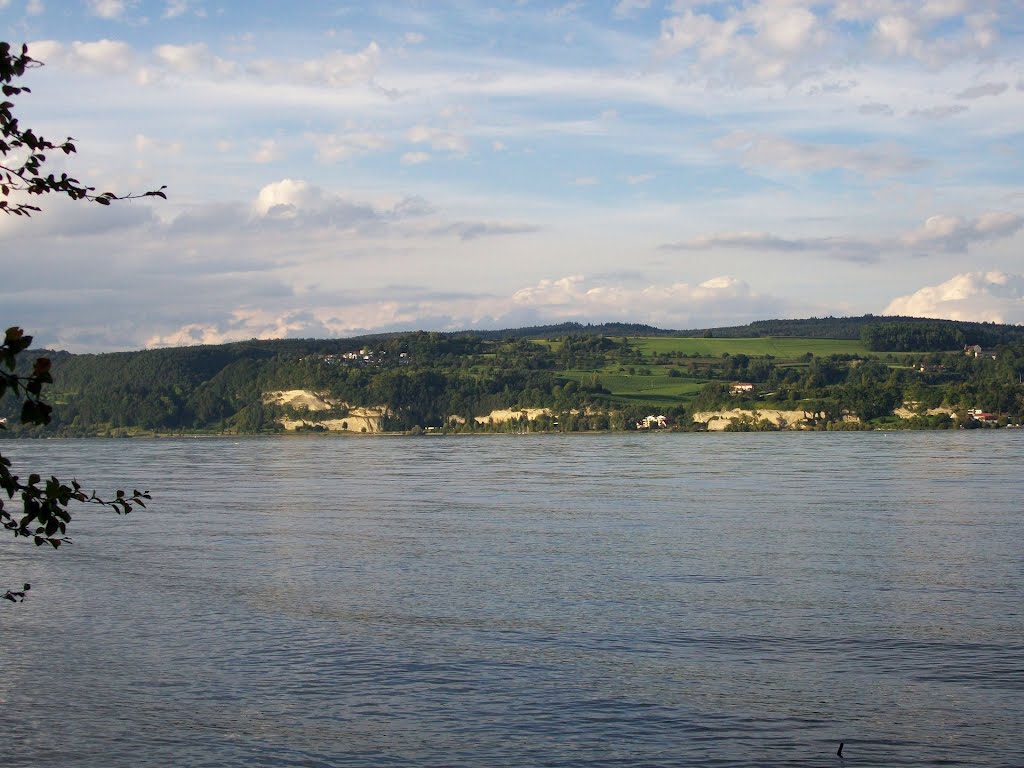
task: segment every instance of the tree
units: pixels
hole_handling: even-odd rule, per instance
[[[10,215],[27,216],[41,209],[37,206],[7,199],[13,194],[36,196],[54,193],[65,195],[74,200],[87,200],[103,205],[110,205],[112,201],[145,197],[158,197],[166,199],[163,187],[136,195],[131,194],[118,196],[111,192],[97,193],[94,187],[86,186],[63,172],[59,178],[52,173],[45,174],[46,152],[58,151],[68,155],[77,152],[71,136],[57,145],[27,128],[23,128],[12,112],[14,104],[6,99],[24,93],[31,93],[28,87],[11,85],[14,78],[22,76],[28,69],[41,66],[40,62],[28,56],[28,46],[23,44],[20,55],[12,55],[10,43],[0,41],[0,78],[4,100],[0,105],[0,153],[3,157],[0,167],[0,210]],[[7,160],[13,154],[14,160]]]
[[[12,54],[10,44],[0,41],[0,79],[4,99],[0,106],[0,210],[9,215],[29,216],[41,208],[24,201],[25,196],[64,195],[73,200],[86,200],[109,206],[113,201],[141,197],[165,197],[164,187],[137,195],[118,196],[110,192],[99,193],[63,172],[59,178],[44,169],[48,151],[58,151],[68,155],[76,151],[72,137],[57,145],[22,125],[12,112],[14,104],[6,99],[29,91],[27,87],[11,85],[12,81],[40,63],[28,56],[28,48],[24,44],[19,55]],[[67,528],[72,518],[69,505],[73,502],[103,506],[125,515],[151,498],[147,492],[117,490],[113,500],[103,500],[95,492],[87,493],[75,479],[69,485],[52,476],[44,481],[41,474],[31,473],[25,481],[11,471],[11,460],[0,454],[0,524],[16,537],[31,538],[37,546],[48,544],[55,548],[68,541]],[[21,401],[20,420],[22,424],[46,425],[50,421],[52,408],[41,396],[44,385],[52,383],[50,359],[35,359],[29,372],[19,366],[18,356],[31,346],[32,338],[16,326],[7,329],[0,347],[0,374],[0,398],[9,395]],[[31,585],[25,584],[20,590],[10,589],[0,597],[13,602],[23,601]],[[20,496],[21,509],[18,513],[5,507],[4,493],[7,501]]]

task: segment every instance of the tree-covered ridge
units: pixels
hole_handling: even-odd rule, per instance
[[[863,422],[889,423],[894,408],[906,405],[922,412],[941,407],[964,415],[975,409],[1012,423],[1024,415],[1024,344],[1021,327],[873,318],[869,324],[856,317],[861,340],[800,337],[733,337],[716,333],[693,336],[599,334],[590,330],[633,326],[570,326],[572,332],[525,335],[507,333],[490,338],[474,333],[409,333],[347,339],[250,341],[231,344],[91,355],[51,352],[55,414],[47,433],[91,435],[146,431],[247,433],[278,430],[285,417],[316,423],[326,417],[343,418],[350,408],[371,407],[384,411],[384,429],[631,429],[648,414],[665,414],[676,427],[691,428],[693,413],[725,408],[777,409],[807,412],[818,427],[839,426],[855,415]],[[323,394],[332,411],[317,414],[272,400],[269,393],[301,389]],[[501,409],[535,409],[530,423],[489,423],[488,414]],[[952,419],[920,416],[917,426],[952,424]],[[886,352],[917,347],[929,348],[923,352]],[[737,381],[751,385],[736,392]],[[975,325],[979,336],[966,334]]]
[[[936,351],[953,348],[968,343],[990,346],[1024,340],[1024,326],[965,321],[893,316],[877,316],[869,314],[857,317],[834,317],[799,319],[782,319],[758,321],[746,325],[672,332],[675,336],[699,336],[707,334],[720,338],[791,337],[843,339],[878,339],[881,346],[869,346],[874,351]],[[900,337],[913,340],[898,343],[888,340]]]

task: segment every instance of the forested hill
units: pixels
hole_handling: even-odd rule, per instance
[[[24,375],[36,356],[51,357],[54,382],[46,394],[54,407],[53,423],[45,429],[20,429],[13,397],[0,401],[0,414],[11,428],[0,435],[35,434],[95,435],[145,431],[256,432],[280,429],[281,420],[345,419],[351,409],[378,408],[384,430],[430,427],[486,429],[494,410],[538,409],[547,412],[544,428],[603,429],[628,427],[654,411],[666,412],[681,425],[689,412],[738,405],[732,382],[749,382],[748,398],[756,407],[812,408],[830,423],[841,423],[845,413],[880,419],[902,403],[1024,415],[1024,326],[869,316],[762,321],[738,327],[672,331],[639,324],[565,324],[483,332],[382,334],[344,339],[285,339],[101,354],[78,354],[40,350],[23,355]],[[294,390],[315,392],[330,413],[313,412],[275,399],[271,393]]]
[[[881,325],[896,326],[904,332],[911,327],[941,329],[947,339],[963,339],[951,343],[955,346],[970,342],[988,346],[1024,339],[1024,326],[895,316],[877,316],[869,314],[855,317],[831,317],[800,319],[779,319],[756,321],[746,325],[695,329],[665,329],[645,324],[616,322],[595,324],[574,322],[507,329],[463,331],[444,335],[473,335],[480,338],[493,340],[519,338],[555,338],[569,335],[623,337],[656,337],[661,336],[735,338],[787,337],[796,338],[845,339],[853,340],[862,339],[866,328]],[[356,341],[371,342],[404,335],[398,332],[357,337]],[[276,344],[326,343],[320,340],[270,342]]]
[[[707,336],[726,338],[789,337],[835,339],[862,339],[878,326],[884,327],[890,334],[919,334],[921,329],[933,329],[946,345],[918,346],[917,350],[950,348],[968,343],[990,346],[1024,340],[1024,326],[895,316],[876,316],[870,314],[856,317],[832,317],[801,319],[783,319],[756,321],[747,325],[702,329],[681,330],[667,333],[686,337]]]

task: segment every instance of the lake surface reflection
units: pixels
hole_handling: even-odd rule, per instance
[[[34,585],[26,604],[0,607],[0,636],[5,652],[0,701],[9,732],[0,753],[3,766],[792,766],[1022,765],[1019,728],[1024,719],[1024,477],[1024,432],[775,434],[194,439],[4,442],[17,470],[76,475],[88,488],[147,487],[155,496],[151,510],[124,519],[80,509],[72,529],[74,544],[54,553],[8,540],[0,558],[0,586]]]

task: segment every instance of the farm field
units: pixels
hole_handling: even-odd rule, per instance
[[[682,377],[669,377],[664,369],[654,366],[649,375],[619,373],[619,366],[615,365],[601,371],[568,370],[559,372],[560,377],[586,384],[591,383],[596,375],[602,386],[610,392],[610,399],[619,402],[629,402],[668,406],[675,405],[696,395],[708,380]]]
[[[691,369],[689,375],[667,375],[675,367],[654,363],[656,356],[667,355],[699,356],[698,365],[721,360],[724,355],[745,355],[751,358],[771,356],[777,366],[788,368],[805,368],[808,353],[816,357],[835,355],[888,358],[890,366],[900,367],[893,361],[908,353],[875,353],[868,350],[860,341],[787,337],[728,338],[664,337],[628,337],[624,340],[639,356],[633,363],[612,361],[596,369],[562,370],[557,374],[564,380],[572,380],[582,385],[591,385],[597,380],[608,393],[608,400],[623,404],[641,404],[665,408],[691,401],[708,382],[718,378],[702,376]],[[556,352],[562,341],[534,340]],[[621,344],[623,337],[609,337]],[[684,372],[678,367],[675,372]]]
[[[640,337],[628,339],[629,343],[645,355],[681,353],[687,355],[699,355],[711,357],[718,357],[725,353],[732,355],[742,354],[752,357],[772,356],[778,359],[794,359],[810,353],[817,357],[839,354],[862,355],[877,354],[870,352],[860,340],[821,339],[786,337],[734,338]]]

